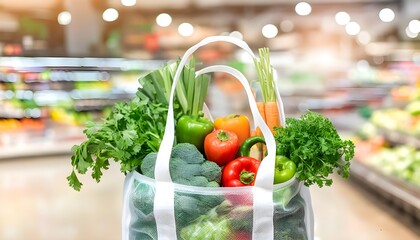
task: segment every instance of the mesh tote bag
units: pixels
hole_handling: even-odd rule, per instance
[[[224,65],[211,66],[196,72],[196,76],[213,72],[223,72],[231,75],[238,79],[244,87],[247,95],[255,127],[259,127],[265,139],[268,153],[262,161],[257,174],[254,186],[238,187],[198,187],[179,184],[173,182],[170,175],[169,166],[175,134],[173,103],[175,88],[183,68],[191,55],[200,47],[213,42],[228,42],[236,45],[244,50],[254,57],[252,52],[244,41],[232,37],[219,36],[206,38],[188,50],[182,58],[174,77],[170,99],[165,132],[156,160],[154,175],[154,179],[142,175],[134,171],[127,175],[124,184],[124,195],[122,229],[122,240],[174,240],[178,239],[189,240],[244,240],[248,239],[259,240],[279,239],[288,240],[313,240],[313,216],[309,191],[301,182],[294,178],[284,183],[273,185],[276,145],[273,135],[259,113],[249,83],[242,73],[235,69]],[[279,102],[280,120],[284,127],[285,120],[280,96],[277,91],[276,95]]]

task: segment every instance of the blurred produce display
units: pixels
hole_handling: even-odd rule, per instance
[[[380,195],[383,199],[387,200],[400,211],[403,210],[410,219],[415,219],[420,220],[420,205],[418,200],[420,196],[420,92],[418,81],[413,83],[408,81],[405,85],[391,87],[387,100],[382,104],[371,109],[368,120],[358,131],[355,138],[356,145],[355,164],[352,165],[351,173],[354,179],[359,180],[371,191]]]
[[[107,107],[112,105],[117,101],[131,99],[139,86],[137,80],[138,76],[143,72],[155,67],[161,63],[157,61],[142,61],[118,58],[59,58],[37,57],[32,58],[22,57],[1,57],[0,62],[0,119],[2,124],[0,131],[13,130],[25,130],[28,125],[41,130],[45,120],[67,125],[83,125],[87,122],[104,116]]]
[[[416,185],[420,187],[420,151],[410,146],[399,146],[394,148],[383,148],[378,152],[369,156],[365,160],[365,162],[373,166],[383,172],[391,176],[394,176],[412,184]]]
[[[406,134],[418,136],[420,133],[420,117],[412,114],[408,109],[404,109],[390,108],[391,109],[377,110],[372,113],[371,121],[377,126],[388,130],[399,131]]]
[[[420,186],[420,107],[420,100],[413,100],[401,108],[394,107],[386,109],[382,109],[373,111],[369,122],[362,126],[357,134],[358,143],[356,158],[366,164],[370,165],[386,174],[400,179],[407,182]]]

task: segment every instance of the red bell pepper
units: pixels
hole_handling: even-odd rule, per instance
[[[235,159],[228,163],[224,168],[222,174],[222,185],[225,187],[252,186],[253,186],[259,166],[260,166],[260,161],[254,158],[244,156]]]

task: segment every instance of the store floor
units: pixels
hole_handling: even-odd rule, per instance
[[[115,240],[121,238],[121,211],[123,175],[119,173],[118,167],[114,164],[104,175],[101,183],[97,184],[88,175],[81,178],[85,185],[79,193],[68,187],[66,177],[70,173],[71,169],[69,156],[24,159],[6,160],[0,160],[0,239],[5,240],[25,239],[36,240],[93,240],[97,239],[106,240]],[[391,240],[395,239],[414,240],[419,238],[409,227],[396,220],[394,215],[390,213],[373,199],[348,182],[336,178],[333,187],[320,189],[316,187],[311,188],[312,198],[315,216],[315,240]]]

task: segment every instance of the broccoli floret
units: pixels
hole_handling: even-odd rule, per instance
[[[193,144],[183,143],[175,146],[171,155],[170,164],[170,172],[172,180],[176,183],[185,185],[205,187],[219,187],[221,175],[221,169],[216,163],[206,160]],[[214,195],[203,195],[203,193],[175,191],[175,215],[177,228],[181,229],[187,225],[191,220],[199,217],[218,205],[224,200],[224,196]],[[157,155],[157,153],[149,153],[143,160],[141,166],[142,174],[148,177],[154,178],[154,172]],[[134,207],[144,214],[152,212],[149,204],[134,204]],[[153,203],[153,199],[154,193],[145,194],[144,198],[149,198],[149,203]],[[140,236],[145,236],[148,232],[142,230]],[[142,200],[136,197],[132,200]],[[152,217],[150,220],[154,224],[154,219]],[[136,191],[136,194],[141,194],[140,192]]]
[[[188,143],[180,143],[175,146],[172,151],[171,156],[173,158],[178,158],[182,159],[190,164],[200,164],[206,161],[202,154],[198,150],[195,146],[195,145]]]
[[[221,168],[214,162],[210,161],[206,161],[202,163],[202,169],[204,169],[205,170],[201,172],[201,175],[205,177],[210,181],[214,181],[219,182],[221,181],[221,172],[220,174]]]
[[[143,175],[152,178],[154,178],[154,170],[155,164],[157,157],[157,153],[153,152],[146,155],[141,164],[141,171]]]
[[[207,161],[194,145],[187,143],[181,143],[174,147],[171,155],[170,164],[170,172],[172,180],[176,183],[193,186],[210,187],[215,187],[219,186],[221,175],[221,169],[215,162]],[[141,168],[142,174],[148,177],[154,178],[154,171],[157,153],[150,153],[142,160]]]

